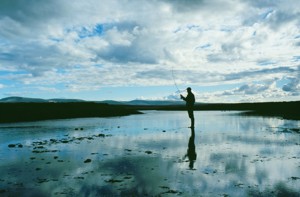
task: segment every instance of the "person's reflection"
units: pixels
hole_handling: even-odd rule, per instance
[[[189,167],[190,169],[194,169],[194,162],[195,162],[197,157],[195,143],[195,132],[194,127],[191,127],[191,135],[189,139],[187,152],[185,156],[185,158],[188,157],[189,163]]]

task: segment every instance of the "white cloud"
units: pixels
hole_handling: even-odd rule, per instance
[[[260,90],[258,86],[253,85],[255,81],[263,81],[285,76],[292,81],[284,86],[283,93],[294,92],[298,91],[297,81],[294,73],[299,64],[297,60],[299,48],[300,3],[292,0],[284,1],[264,1],[258,0],[252,1],[211,1],[207,0],[195,1],[166,0],[162,1],[153,0],[113,1],[106,0],[102,1],[90,0],[85,1],[49,0],[42,1],[32,0],[25,1],[19,0],[3,0],[0,4],[0,70],[10,73],[5,76],[0,74],[0,80],[16,79],[16,82],[31,86],[35,84],[42,84],[48,88],[64,87],[68,90],[79,92],[83,90],[95,90],[102,87],[129,86],[150,86],[173,85],[171,70],[175,71],[176,82],[180,85],[190,84],[196,86],[243,83],[248,84],[248,92]],[[264,94],[267,98],[269,88],[251,95]],[[247,95],[247,90],[239,93]]]

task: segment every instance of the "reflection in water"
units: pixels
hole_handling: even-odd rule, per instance
[[[194,169],[194,163],[196,160],[197,156],[195,144],[195,132],[194,127],[191,127],[191,135],[189,139],[187,152],[185,156],[185,158],[188,157],[189,163],[189,167],[190,169]]]

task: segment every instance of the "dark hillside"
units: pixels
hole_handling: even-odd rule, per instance
[[[141,113],[133,109],[129,109],[123,106],[117,106],[105,104],[101,104],[92,102],[72,102],[68,103],[0,103],[0,123],[9,122],[32,121],[40,120],[53,119],[77,118],[88,117],[102,117],[121,116]]]

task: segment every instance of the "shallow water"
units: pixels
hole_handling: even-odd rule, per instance
[[[0,195],[45,196],[70,196],[74,195],[85,196],[125,196],[129,195],[142,196],[146,195],[155,196],[263,196],[277,196],[275,195],[300,196],[300,121],[283,120],[276,118],[270,118],[242,116],[237,112],[195,112],[196,123],[194,133],[188,128],[189,120],[186,112],[162,111],[145,111],[144,115],[133,115],[124,117],[102,118],[91,118],[45,121],[11,124],[0,124]],[[8,147],[9,144],[16,144],[16,147]]]

